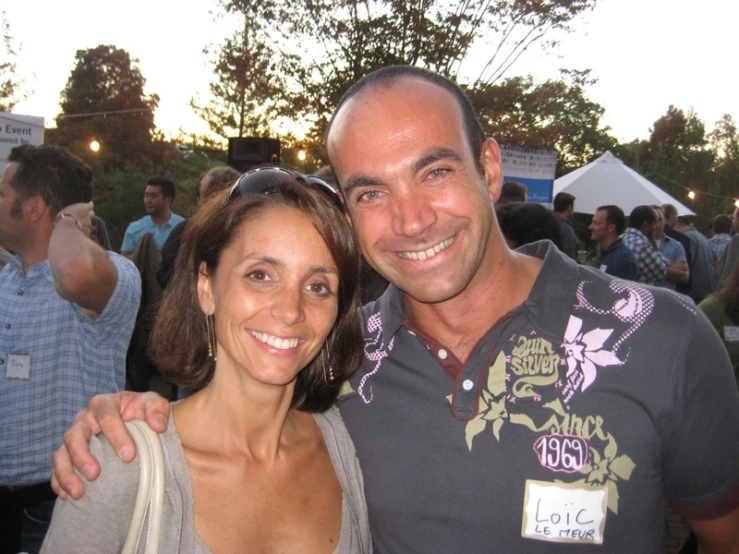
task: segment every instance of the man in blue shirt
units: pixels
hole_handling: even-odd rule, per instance
[[[577,258],[578,241],[571,222],[574,215],[574,207],[576,198],[571,194],[560,192],[555,197],[553,203],[553,214],[557,217],[561,227],[564,238],[564,253],[573,259]]]
[[[0,272],[0,457],[0,553],[38,552],[54,506],[49,481],[52,454],[62,441],[63,433],[75,415],[95,394],[123,390],[125,355],[137,312],[141,290],[139,275],[132,263],[117,254],[104,250],[91,236],[93,173],[81,160],[58,146],[22,146],[10,150],[9,162],[0,179],[0,242],[16,253]]]
[[[633,281],[637,281],[637,261],[630,249],[625,245],[620,237],[625,227],[625,216],[620,207],[614,205],[600,206],[596,211],[588,228],[591,232],[591,239],[598,243],[600,250],[600,255],[596,266],[602,271],[613,276]]]
[[[660,253],[667,259],[668,263],[667,273],[665,279],[657,282],[656,286],[676,290],[678,284],[687,284],[690,280],[690,276],[686,253],[682,245],[676,240],[665,234],[665,220],[663,207],[659,205],[652,205],[657,217],[657,221],[654,228],[654,236],[659,248]]]
[[[121,250],[121,254],[130,259],[139,239],[146,233],[153,233],[156,245],[161,250],[172,229],[185,218],[171,212],[171,206],[175,197],[175,185],[169,180],[162,177],[155,177],[148,180],[144,195],[144,205],[148,215],[130,224],[125,233]]]

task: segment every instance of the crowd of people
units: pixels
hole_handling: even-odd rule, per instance
[[[557,196],[553,210],[521,199],[521,186],[503,184],[499,146],[485,135],[464,91],[448,79],[416,67],[392,66],[370,73],[345,92],[328,126],[326,146],[332,170],[321,178],[274,167],[202,178],[198,210],[186,222],[171,212],[174,191],[162,178],[149,181],[144,198],[148,216],[129,225],[120,256],[93,240],[92,172],[78,159],[53,145],[15,148],[0,181],[0,244],[15,254],[0,273],[0,418],[0,553],[118,552],[125,540],[139,479],[135,446],[122,420],[145,419],[160,435],[165,455],[166,489],[160,552],[470,553],[507,552],[662,552],[666,502],[680,512],[704,553],[739,553],[739,391],[729,356],[739,343],[739,266],[739,233],[730,238],[722,218],[710,242],[666,205],[637,207],[627,219],[617,206],[603,206],[589,227],[602,252],[596,268],[578,262],[572,195]],[[133,354],[138,329],[147,344]]]

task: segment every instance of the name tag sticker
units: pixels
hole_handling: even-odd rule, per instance
[[[607,267],[609,267],[605,264],[601,264],[599,268],[600,270],[601,271],[605,273],[607,271]]]
[[[554,483],[531,480],[526,480],[524,507],[521,536],[526,538],[554,542],[602,544],[607,511],[607,489],[603,487],[593,487],[563,483]]]
[[[6,378],[11,379],[16,379],[27,380],[30,378],[31,362],[31,356],[24,354],[9,354],[7,358],[6,374]]]
[[[739,342],[739,326],[724,326],[724,338],[726,342]]]

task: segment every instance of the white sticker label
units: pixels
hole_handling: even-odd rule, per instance
[[[739,326],[724,326],[724,338],[726,342],[739,342]]]
[[[7,359],[6,378],[11,379],[18,379],[27,380],[30,378],[31,362],[31,356],[24,354],[9,354]]]
[[[607,271],[607,267],[609,267],[605,264],[601,264],[599,268],[600,270],[601,271],[605,273]]]
[[[607,511],[607,489],[603,487],[593,487],[563,483],[554,483],[531,480],[526,480],[522,529],[521,535],[526,538],[554,542],[602,544]]]

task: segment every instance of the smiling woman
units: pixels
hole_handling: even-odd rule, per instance
[[[221,193],[203,205],[189,222],[175,272],[160,309],[151,343],[153,357],[164,375],[177,384],[203,388],[174,406],[167,430],[162,436],[168,473],[160,552],[231,552],[292,551],[353,553],[371,551],[362,479],[353,445],[336,410],[331,408],[344,381],[356,370],[361,358],[362,339],[358,291],[360,264],[357,247],[339,204],[319,186],[300,176],[302,184],[282,175],[277,183],[255,191],[243,187]],[[118,552],[127,530],[139,479],[136,464],[122,464],[105,439],[94,440],[93,451],[103,465],[100,479],[86,485],[86,495],[78,501],[59,501],[45,545],[47,552]]]

